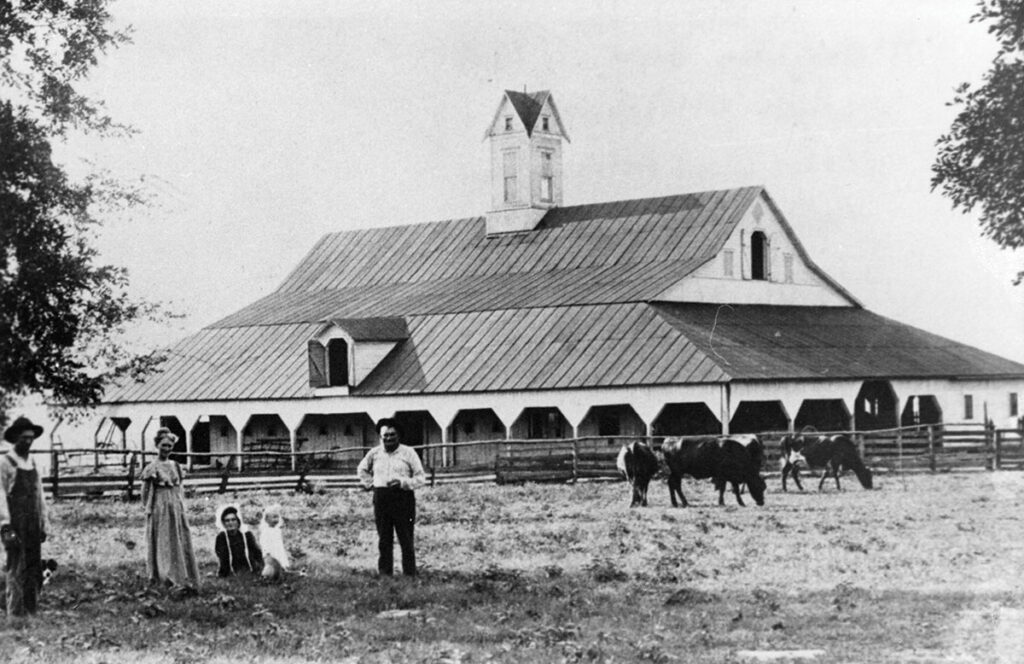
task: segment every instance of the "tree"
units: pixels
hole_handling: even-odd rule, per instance
[[[0,423],[15,400],[29,393],[42,393],[51,404],[67,408],[97,404],[111,381],[144,377],[163,359],[156,353],[134,353],[122,336],[128,324],[160,315],[160,307],[130,298],[126,270],[101,263],[92,243],[103,215],[142,203],[140,191],[96,172],[77,182],[53,159],[53,145],[73,130],[103,136],[130,134],[130,129],[113,123],[100,104],[81,94],[78,87],[106,50],[129,41],[126,33],[112,29],[106,0],[23,0],[19,3],[0,2],[0,205]]]
[[[1024,245],[1024,0],[981,0],[971,22],[991,22],[987,30],[997,38],[999,47],[991,68],[984,76],[982,85],[973,88],[968,82],[959,86],[950,105],[961,108],[949,132],[937,139],[938,155],[933,165],[932,190],[937,188],[952,201],[954,209],[969,212],[979,207],[982,233],[1003,247],[1014,250]],[[1014,284],[1020,284],[1024,276],[1024,269],[1017,274]]]

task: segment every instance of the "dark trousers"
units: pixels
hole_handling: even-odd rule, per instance
[[[7,563],[6,568],[6,602],[8,615],[36,614],[38,598],[42,583],[41,549],[39,539],[31,542],[22,542],[6,548]]]
[[[378,570],[381,575],[393,575],[393,553],[394,537],[396,534],[402,553],[402,570],[405,575],[413,576],[417,574],[414,547],[415,495],[413,491],[396,488],[375,488],[373,500],[375,521],[379,539],[379,547]]]

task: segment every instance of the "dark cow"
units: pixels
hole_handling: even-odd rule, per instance
[[[641,506],[648,506],[647,493],[650,480],[657,474],[659,467],[657,457],[648,445],[641,441],[635,441],[622,447],[617,458],[617,467],[632,487],[632,499],[630,507]]]
[[[672,506],[678,506],[676,495],[681,500],[683,508],[689,505],[681,489],[681,479],[684,474],[697,479],[711,478],[719,495],[719,505],[724,505],[724,494],[727,483],[731,483],[738,505],[745,506],[740,494],[740,484],[746,484],[751,495],[759,506],[764,504],[765,482],[760,473],[764,455],[763,445],[756,436],[719,437],[685,440],[681,438],[667,438],[661,446],[670,472],[668,482]]]
[[[799,470],[801,466],[809,468],[825,468],[819,483],[819,491],[823,490],[824,481],[830,475],[835,478],[837,490],[841,490],[839,475],[846,469],[852,470],[864,488],[870,489],[873,485],[872,473],[865,465],[854,442],[846,435],[811,435],[803,434],[798,436],[786,435],[780,441],[781,451],[780,462],[782,466],[782,490],[787,491],[786,480],[790,473],[798,488],[803,491],[799,478]]]

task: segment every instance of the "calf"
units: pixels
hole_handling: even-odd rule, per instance
[[[648,506],[647,493],[650,480],[657,474],[659,467],[657,457],[648,445],[640,441],[635,441],[622,447],[617,458],[617,467],[632,487],[632,499],[630,507],[641,506]]]
[[[798,488],[803,491],[799,478],[799,470],[801,466],[812,468],[825,468],[819,483],[819,492],[823,489],[825,480],[831,475],[835,479],[837,490],[841,490],[839,475],[846,469],[852,470],[864,488],[872,489],[873,483],[872,473],[865,465],[854,442],[846,435],[840,434],[831,436],[819,435],[784,436],[781,441],[782,487],[785,492],[787,475],[791,475]]]
[[[724,492],[727,483],[731,483],[739,506],[744,506],[738,486],[746,484],[757,505],[763,505],[766,485],[760,474],[761,463],[763,459],[763,446],[757,436],[726,437],[686,440],[679,438],[667,438],[661,447],[670,472],[668,482],[672,506],[678,506],[676,495],[680,498],[683,508],[689,505],[681,489],[681,479],[684,474],[697,479],[711,478],[719,494],[719,505],[724,505]]]

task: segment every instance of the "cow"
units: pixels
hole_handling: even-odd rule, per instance
[[[688,503],[681,489],[681,479],[684,474],[697,479],[711,478],[719,495],[719,505],[724,505],[724,494],[727,483],[731,483],[738,505],[745,506],[740,494],[740,484],[746,484],[757,505],[763,505],[766,484],[760,473],[764,452],[763,445],[757,437],[748,435],[731,437],[727,436],[696,439],[667,438],[661,446],[669,472],[668,484],[672,506],[678,506],[676,495],[680,499],[683,507],[687,507]]]
[[[656,475],[659,469],[658,459],[655,454],[647,444],[641,441],[635,441],[625,445],[621,448],[617,458],[617,466],[619,470],[629,483],[632,489],[632,499],[630,507],[641,506],[647,507],[647,493],[650,480]]]
[[[804,491],[799,479],[799,470],[801,466],[809,468],[825,468],[819,483],[819,491],[823,490],[824,482],[830,475],[834,477],[837,490],[841,490],[839,475],[846,469],[852,470],[864,488],[869,489],[873,486],[872,473],[865,465],[854,442],[846,434],[828,435],[814,435],[803,434],[795,436],[791,435],[784,436],[780,442],[780,461],[782,468],[782,490],[787,491],[786,476],[791,475],[798,488]]]

